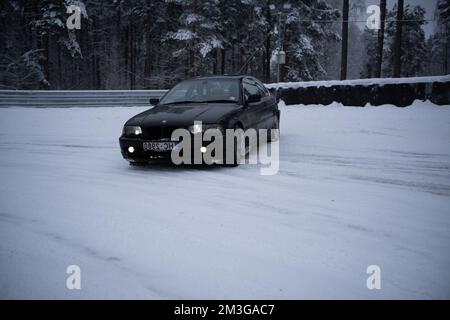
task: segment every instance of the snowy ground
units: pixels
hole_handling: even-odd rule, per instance
[[[13,108],[0,110],[0,298],[272,298],[276,299],[325,298],[450,298],[450,108],[418,103],[403,109],[390,106],[357,108],[334,106],[282,107],[281,163],[279,175],[261,176],[256,166],[243,166],[236,168],[183,168],[158,165],[142,168],[131,167],[121,158],[117,140],[124,121],[144,108],[95,108],[51,109]],[[82,290],[66,290],[66,267],[73,264],[81,266]],[[368,290],[366,269],[370,264],[381,267],[381,290]]]

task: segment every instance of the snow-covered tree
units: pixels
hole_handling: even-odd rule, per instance
[[[219,0],[208,0],[204,1],[192,0],[174,0],[174,2],[182,8],[178,20],[179,27],[174,31],[167,34],[167,38],[176,41],[180,43],[180,48],[172,53],[176,56],[183,54],[187,57],[186,71],[187,75],[194,76],[204,72],[201,67],[210,56],[215,49],[223,47],[223,41],[220,36],[219,12],[218,8]]]
[[[342,0],[162,0],[110,0],[2,0],[0,6],[0,86],[4,88],[49,89],[120,89],[167,88],[181,80],[196,75],[223,74],[249,74],[268,82],[276,80],[276,65],[273,59],[280,38],[282,48],[286,53],[286,64],[281,67],[281,79],[285,81],[335,79],[339,77],[341,19]],[[352,20],[361,20],[366,17],[364,0],[350,0],[348,64],[349,77],[357,77],[361,64],[361,49],[364,44],[376,44],[376,40],[365,34],[366,42],[360,40],[361,31]],[[404,24],[406,34],[403,46],[410,46],[409,51],[404,53],[405,65],[411,65],[405,74],[420,74],[423,68],[420,64],[423,54],[423,40],[420,21],[413,24]],[[428,43],[429,57],[435,57],[434,61],[443,61],[446,39],[445,32],[448,0],[438,0],[440,31]],[[68,5],[75,5],[81,8],[81,30],[68,30],[65,23],[69,15],[65,10]],[[279,8],[287,1],[292,7],[283,13],[282,29],[278,28],[278,9],[270,9],[271,4]],[[373,67],[371,60],[373,48],[369,48],[364,68]],[[386,35],[386,54],[391,50],[390,36]],[[412,19],[422,14],[409,9]],[[388,55],[386,55],[384,68],[390,68]],[[370,69],[364,76],[374,76]]]
[[[377,32],[366,27],[361,37],[361,42],[364,43],[365,51],[361,73],[361,78],[374,78],[377,74],[377,61],[378,41],[377,43],[378,37]]]
[[[413,6],[407,5],[404,9],[403,17],[404,21],[402,24],[401,61],[401,76],[407,77],[414,76],[424,75],[427,58],[427,52],[425,34],[423,27],[426,23],[425,18],[425,10],[420,6]],[[395,27],[396,7],[394,7],[392,11],[388,12],[387,17],[386,31],[387,39],[387,44],[385,54],[384,72],[386,75],[392,72],[394,64],[394,41]]]
[[[436,7],[435,14],[435,18],[437,22],[436,27],[435,33],[430,37],[429,44],[430,60],[430,64],[437,65],[437,73],[449,74],[450,70],[449,68],[450,62],[450,18],[450,0],[438,0]]]
[[[294,81],[311,80],[326,75],[325,67],[320,63],[326,42],[333,41],[338,41],[340,37],[330,26],[330,21],[338,19],[340,15],[339,11],[333,8],[325,0],[306,0],[293,3],[291,12],[287,15],[284,42],[284,49],[286,52],[286,64],[284,68],[283,80]]]
[[[36,31],[41,40],[40,45],[43,51],[43,58],[42,63],[45,76],[45,83],[52,83],[55,77],[55,82],[61,82],[63,77],[61,66],[61,55],[67,53],[73,58],[82,57],[81,49],[77,39],[75,30],[69,30],[66,26],[66,20],[68,16],[65,9],[72,4],[80,8],[80,13],[83,18],[87,18],[87,15],[84,3],[79,0],[43,0],[39,3],[40,9],[38,12],[38,16],[31,24]]]

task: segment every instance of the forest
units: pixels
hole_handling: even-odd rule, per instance
[[[449,62],[450,0],[437,0],[432,19],[426,19],[426,9],[420,5],[413,5],[403,0],[395,0],[394,6],[386,6],[386,0],[380,0],[381,17],[380,28],[374,30],[366,27],[367,5],[364,0],[298,0],[294,1],[258,0],[132,0],[1,0],[0,5],[0,89],[80,90],[85,89],[165,89],[184,79],[203,75],[226,74],[246,74],[254,76],[267,83],[278,81],[298,81],[390,77],[404,77],[448,74]],[[76,5],[80,10],[80,29],[67,28],[67,6]],[[280,66],[279,75],[274,57],[280,49],[286,53],[286,63]],[[424,27],[429,22],[435,26],[432,35],[425,34]]]

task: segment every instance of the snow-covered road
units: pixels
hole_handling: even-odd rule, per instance
[[[280,144],[281,160],[279,174],[262,177],[257,166],[192,168],[157,165],[142,168],[129,166],[120,155],[118,140],[124,121],[144,108],[94,108],[52,109],[14,108],[0,110],[0,298],[250,298],[273,299],[330,298],[450,298],[450,106],[439,107],[422,102],[407,108],[396,108],[391,106],[355,108],[337,106],[284,106],[281,111],[282,138]],[[66,285],[66,267],[77,264],[81,269],[81,290],[67,290]],[[370,264],[381,267],[381,290],[368,290],[366,269]]]

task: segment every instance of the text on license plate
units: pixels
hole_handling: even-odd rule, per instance
[[[143,150],[146,151],[154,151],[159,152],[170,151],[174,148],[175,144],[175,142],[169,142],[171,141],[167,142],[143,142]]]

